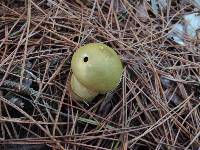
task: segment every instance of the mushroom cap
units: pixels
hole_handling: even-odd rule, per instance
[[[114,89],[117,87],[120,81],[123,69],[123,67],[120,59],[116,52],[111,48],[104,44],[98,43],[91,43],[83,46],[78,49],[74,54],[72,58],[72,70],[75,76],[80,83],[89,89],[96,91],[100,93],[105,93]]]

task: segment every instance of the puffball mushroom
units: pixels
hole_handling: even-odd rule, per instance
[[[91,43],[83,46],[78,49],[74,54],[72,58],[71,66],[73,74],[72,73],[71,82],[71,88],[74,94],[80,98],[77,99],[89,100],[93,99],[96,95],[100,94],[104,94],[115,89],[118,85],[120,81],[123,69],[122,63],[119,57],[115,51],[107,45],[99,43]]]

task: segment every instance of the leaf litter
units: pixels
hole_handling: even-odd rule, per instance
[[[199,0],[183,1],[179,2],[170,0],[143,0],[139,1],[123,0],[104,0],[100,1],[94,0],[68,0],[59,1],[55,0],[34,0],[30,1],[16,0],[2,0],[0,4],[0,105],[0,148],[5,150],[16,149],[102,149],[161,149],[186,149],[197,150],[200,146],[199,134],[200,126],[200,111],[199,107],[200,89],[199,29]],[[94,100],[88,104],[75,101],[71,96],[69,81],[71,73],[70,64],[72,55],[80,45],[93,42],[102,42],[112,47],[120,56],[124,64],[124,73],[119,87],[114,91],[105,95],[100,95]]]

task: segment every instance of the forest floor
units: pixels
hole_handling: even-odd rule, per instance
[[[200,146],[200,42],[200,17],[198,13],[200,8],[200,2],[196,0],[191,1],[185,0],[143,0],[139,1],[123,0],[21,0],[0,0],[0,150],[43,150],[47,149],[58,150],[70,149],[77,150],[93,149],[104,150],[110,149],[115,150],[129,149],[140,150],[144,149],[149,150],[198,150]],[[102,95],[97,96],[94,100],[88,103],[77,101],[70,95],[71,60],[73,53],[83,44],[101,42],[113,48],[119,55],[124,67],[121,83],[116,90],[106,96]]]

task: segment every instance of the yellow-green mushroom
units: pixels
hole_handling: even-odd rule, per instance
[[[123,69],[122,63],[119,57],[115,51],[107,45],[99,43],[91,43],[83,46],[78,49],[74,54],[72,58],[71,66],[73,74],[71,78],[71,88],[76,98],[76,99],[81,100],[89,101],[93,99],[96,95],[101,94],[103,94],[113,90],[117,87],[120,81]]]

